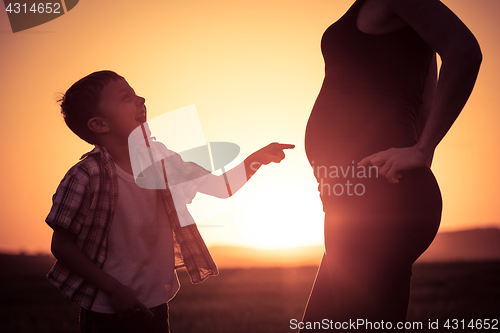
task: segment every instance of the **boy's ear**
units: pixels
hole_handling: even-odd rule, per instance
[[[104,133],[109,132],[110,129],[102,117],[94,117],[90,119],[89,118],[87,125],[90,130],[96,133]]]

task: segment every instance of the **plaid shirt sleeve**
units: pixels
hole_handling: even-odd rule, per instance
[[[52,199],[53,203],[52,207],[46,219],[47,224],[52,228],[62,227],[76,234],[79,234],[85,221],[85,214],[88,209],[90,203],[90,199],[88,193],[89,178],[85,171],[83,171],[80,165],[76,165],[76,170],[71,168],[60,183]]]
[[[109,159],[98,157],[99,153],[104,154],[103,150],[97,147],[92,152],[86,155],[92,154],[78,163],[69,170],[59,185],[53,197],[53,205],[46,219],[47,224],[53,228],[62,227],[76,234],[76,246],[99,267],[103,265],[106,255],[106,236],[113,213],[113,206],[115,202],[117,193],[116,183],[111,176],[107,176],[107,172],[113,172]],[[48,280],[59,288],[63,294],[85,309],[90,309],[94,300],[97,291],[96,287],[90,284],[59,261],[57,261],[47,275]],[[109,163],[107,170],[104,163]]]

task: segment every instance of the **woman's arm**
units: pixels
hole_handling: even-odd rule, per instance
[[[379,166],[379,173],[387,177],[388,181],[397,183],[400,176],[399,171],[427,166],[430,159],[436,147],[448,131],[460,113],[468,99],[474,86],[482,59],[482,55],[479,45],[471,32],[454,13],[438,0],[384,0],[389,10],[414,29],[440,56],[442,61],[435,96],[419,140],[415,147],[392,149],[374,154],[363,159],[359,164],[364,165],[370,164]]]
[[[470,31],[456,15],[438,0],[390,0],[390,8],[407,23],[440,55],[442,62],[435,97],[428,118],[417,146],[425,155],[430,156],[438,144],[447,132],[460,113],[467,101],[473,89],[482,59],[482,54],[478,42]]]
[[[418,138],[422,136],[423,129],[424,129],[430,114],[434,100],[436,91],[437,81],[437,67],[436,54],[434,54],[431,63],[424,87],[422,99],[422,105],[419,107],[417,124]],[[428,165],[431,166],[433,155],[429,156]]]

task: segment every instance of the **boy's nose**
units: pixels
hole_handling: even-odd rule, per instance
[[[139,105],[144,104],[145,102],[145,98],[141,97],[142,96],[137,96],[136,104]]]

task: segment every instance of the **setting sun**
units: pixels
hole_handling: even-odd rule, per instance
[[[259,186],[258,190],[249,195],[239,212],[242,221],[238,224],[247,243],[252,247],[272,249],[312,245],[321,243],[323,235],[323,227],[321,203],[317,193],[313,187],[305,185],[304,181],[290,177],[277,175],[277,179],[266,186]],[[311,215],[311,211],[316,212]]]

